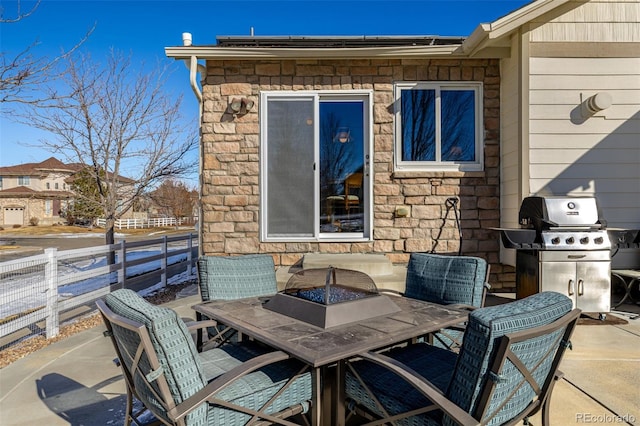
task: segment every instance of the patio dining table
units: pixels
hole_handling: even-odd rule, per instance
[[[283,351],[313,367],[312,425],[344,425],[345,417],[343,386],[345,360],[367,351],[383,349],[405,342],[466,320],[469,312],[466,307],[446,306],[403,297],[389,296],[399,308],[397,312],[327,328],[322,328],[283,314],[267,309],[263,306],[271,297],[258,297],[236,300],[226,300],[212,301],[194,305],[194,310],[235,329],[245,335],[274,348]],[[333,383],[332,391],[328,383]]]

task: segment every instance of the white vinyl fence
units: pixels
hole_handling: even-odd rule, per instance
[[[184,224],[193,225],[195,218],[157,218],[143,219],[139,218],[137,219],[119,219],[115,221],[114,227],[117,229],[139,229],[161,227],[179,226]],[[96,226],[105,228],[106,223],[106,219],[98,218],[96,221]]]
[[[156,285],[166,286],[168,277],[179,274],[186,274],[186,278],[192,277],[197,257],[197,233],[131,242],[123,241],[117,244],[63,251],[53,248],[45,250],[43,254],[0,263],[0,349],[15,341],[34,334],[46,333],[47,338],[55,337],[59,332],[60,314],[92,303],[117,288],[131,288],[137,291]],[[108,262],[115,254],[115,263]]]

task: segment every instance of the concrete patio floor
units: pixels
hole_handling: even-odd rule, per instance
[[[0,426],[37,424],[56,425],[119,425],[123,423],[125,407],[125,386],[120,370],[112,361],[115,355],[109,339],[102,336],[104,328],[99,326],[77,334],[42,349],[0,370]],[[628,316],[616,315],[629,321],[626,325],[579,325],[572,338],[573,350],[568,351],[560,367],[566,377],[556,385],[551,404],[551,424],[558,426],[588,424],[621,424],[640,425],[640,319],[630,320]],[[194,314],[190,307],[199,301],[198,294],[186,292],[181,298],[164,305],[177,310],[181,316],[194,318]],[[625,303],[620,309],[640,313],[640,306]],[[489,296],[488,303],[501,303],[503,297]],[[541,425],[540,414],[532,419],[533,425]]]

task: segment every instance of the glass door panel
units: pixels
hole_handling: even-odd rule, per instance
[[[268,142],[264,159],[266,164],[266,219],[267,237],[315,237],[314,221],[315,213],[315,179],[314,172],[315,164],[314,127],[314,97],[283,98],[273,97],[268,99],[267,134]]]
[[[319,106],[319,204],[319,225],[320,233],[363,233],[365,226],[365,184],[366,180],[364,155],[365,151],[365,103],[360,100],[321,100]]]

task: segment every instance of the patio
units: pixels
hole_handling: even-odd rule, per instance
[[[125,409],[125,385],[119,368],[111,362],[115,355],[110,341],[102,336],[103,327],[96,327],[49,346],[0,370],[0,424],[5,425],[17,425],[41,423],[50,425],[121,424]],[[578,325],[572,338],[573,350],[567,352],[560,368],[566,376],[556,387],[552,396],[551,411],[552,424],[565,425],[591,423],[600,424],[615,423],[640,425],[640,390],[637,385],[640,380],[640,319],[630,320],[626,316],[618,315],[629,322],[623,325]],[[184,317],[196,317],[190,307],[200,301],[194,285],[178,299],[167,304]],[[487,305],[508,301],[512,294],[487,296]],[[640,306],[625,303],[619,309],[640,313]],[[533,424],[540,424],[539,415],[533,418]]]

